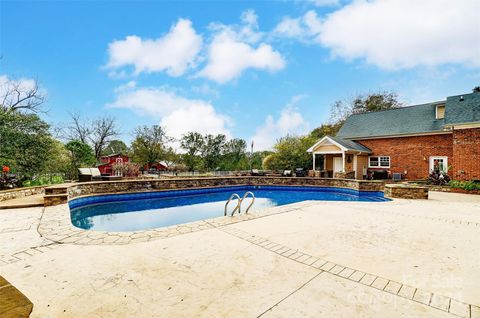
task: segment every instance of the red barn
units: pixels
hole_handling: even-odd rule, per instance
[[[146,164],[144,167],[145,170],[149,170],[152,169],[158,171],[164,171],[168,170],[168,167],[166,163],[162,161],[161,161],[150,164]]]
[[[130,162],[130,158],[128,156],[121,154],[111,154],[113,155],[103,156],[100,159],[102,163],[98,165],[98,169],[99,169],[101,174],[104,175],[110,175],[110,176],[114,175],[113,169],[113,165],[116,164],[121,164]]]

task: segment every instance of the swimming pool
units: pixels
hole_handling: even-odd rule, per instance
[[[190,222],[223,216],[225,203],[232,193],[237,193],[242,197],[245,192],[250,191],[255,194],[255,201],[250,211],[254,212],[265,208],[309,200],[358,201],[370,201],[381,202],[390,200],[383,197],[383,192],[358,191],[350,189],[340,188],[285,186],[230,186],[228,187],[164,191],[93,196],[74,199],[69,202],[71,221],[74,226],[84,229],[115,232],[145,230]],[[242,209],[245,210],[251,200],[250,196],[244,201]],[[235,200],[229,206],[229,212],[237,205]]]

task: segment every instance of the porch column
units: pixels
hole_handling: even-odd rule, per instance
[[[357,154],[354,154],[353,168],[355,176],[355,179],[359,179],[357,177],[357,169],[358,171],[357,162]]]
[[[315,171],[315,166],[316,168],[315,162],[316,157],[315,159],[316,156],[315,153],[311,153],[313,154],[313,171]]]
[[[343,151],[342,154],[342,166],[343,172],[347,172],[345,170],[345,151]]]

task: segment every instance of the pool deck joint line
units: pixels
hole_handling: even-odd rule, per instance
[[[310,255],[299,250],[290,248],[284,245],[273,242],[268,239],[228,226],[216,227],[219,230],[267,250],[294,261],[314,268],[321,271],[319,274],[325,272],[347,280],[377,289],[381,291],[419,303],[441,311],[449,313],[459,317],[468,318],[478,318],[472,313],[480,313],[480,307],[473,304],[468,304],[453,298],[434,293],[410,286],[369,273],[367,273],[332,262],[321,258]],[[308,281],[298,289],[294,293],[301,289],[319,275],[316,276]],[[278,303],[269,309],[260,315],[260,316],[277,305]],[[437,303],[439,299],[442,303]]]

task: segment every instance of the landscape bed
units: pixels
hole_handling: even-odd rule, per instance
[[[255,200],[251,210],[257,212],[265,208],[310,200],[337,201],[364,201],[381,202],[388,201],[380,191],[359,191],[351,189],[331,187],[293,186],[249,186],[232,186],[197,189],[157,191],[134,193],[100,195],[77,198],[69,201],[70,213],[72,224],[80,229],[107,231],[132,231],[145,230],[203,220],[224,215],[226,201],[233,193],[237,193],[241,198],[247,192],[254,192]],[[253,199],[249,196],[241,206],[244,212]],[[238,200],[232,200],[228,210],[228,216],[237,205]]]

